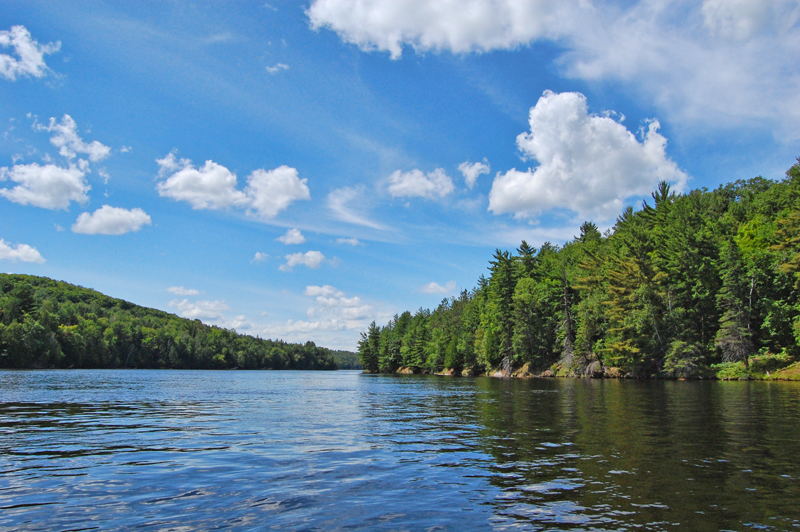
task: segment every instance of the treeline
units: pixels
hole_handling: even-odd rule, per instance
[[[332,353],[335,361],[338,368],[344,370],[358,370],[363,369],[358,354],[350,351],[338,350],[334,350]]]
[[[489,263],[489,277],[481,276],[476,288],[444,301],[433,311],[422,309],[397,315],[383,328],[373,323],[359,341],[359,355],[366,371],[452,372],[478,374],[497,371],[554,374],[687,378],[719,375],[736,370],[746,375],[754,363],[769,360],[773,367],[790,364],[800,351],[800,158],[781,182],[759,178],[731,183],[712,191],[704,189],[677,196],[663,182],[639,211],[627,207],[611,230],[602,235],[594,223],[583,223],[579,236],[561,247],[546,243],[538,250],[523,242],[514,254],[498,249]]]
[[[305,344],[292,344],[252,337],[164,312],[135,305],[126,301],[109,297],[93,290],[43,277],[23,275],[0,274],[0,368],[164,368],[187,369],[337,369],[332,351],[309,342]]]

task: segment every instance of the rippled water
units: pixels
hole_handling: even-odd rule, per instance
[[[800,528],[800,385],[792,382],[641,382],[589,380],[517,380],[365,375],[353,372],[73,371],[0,372],[0,530],[216,530],[274,529],[309,530],[365,529],[372,530],[780,530]]]

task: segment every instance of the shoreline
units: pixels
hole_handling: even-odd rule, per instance
[[[800,360],[772,371],[766,370],[762,372],[754,365],[744,373],[726,372],[727,368],[716,371],[713,367],[703,374],[686,377],[672,378],[661,375],[643,376],[635,376],[629,373],[624,373],[618,368],[613,367],[603,368],[595,368],[591,371],[577,372],[560,368],[556,371],[549,369],[539,372],[529,371],[528,363],[510,372],[505,372],[499,368],[493,368],[487,371],[481,372],[472,371],[468,369],[458,372],[452,369],[446,369],[439,372],[433,372],[402,366],[391,372],[370,372],[364,369],[362,373],[375,374],[397,374],[410,375],[414,374],[433,375],[447,377],[470,377],[515,378],[521,379],[540,378],[611,379],[620,380],[669,380],[682,381],[705,380],[730,381],[800,381]]]

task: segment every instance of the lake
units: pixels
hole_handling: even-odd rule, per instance
[[[365,375],[358,372],[240,371],[53,370],[0,372],[0,530],[264,530],[783,530],[800,528],[800,382],[704,382],[459,378],[406,375]]]

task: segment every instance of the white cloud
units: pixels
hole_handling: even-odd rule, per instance
[[[212,209],[228,208],[234,206],[244,207],[249,203],[244,193],[236,189],[237,180],[236,175],[230,172],[227,168],[209,160],[200,168],[196,168],[186,159],[176,160],[172,152],[166,158],[157,161],[163,173],[173,172],[165,181],[159,182],[156,186],[159,195],[180,201],[188,202],[194,209]]]
[[[33,40],[29,32],[24,26],[18,25],[7,31],[0,31],[0,47],[12,47],[17,58],[4,54],[0,54],[0,76],[15,82],[17,77],[28,76],[39,78],[43,77],[49,69],[44,60],[44,55],[54,53],[60,49],[60,42],[41,45],[35,40]]]
[[[466,162],[461,163],[458,168],[463,175],[468,188],[472,189],[478,177],[483,174],[488,174],[490,171],[490,167],[485,158],[484,161],[472,163]]]
[[[330,285],[307,286],[303,294],[315,301],[306,311],[307,319],[289,320],[282,323],[273,323],[260,328],[259,332],[266,336],[279,336],[289,341],[302,342],[312,339],[320,345],[349,349],[354,349],[360,332],[366,329],[371,321],[375,320],[383,323],[390,318],[393,313],[382,309],[371,303],[365,302],[358,296],[347,297],[344,291]]]
[[[70,159],[75,158],[78,153],[87,154],[90,161],[97,162],[107,158],[110,154],[111,148],[102,144],[96,140],[90,143],[86,144],[78,134],[77,124],[70,115],[65,114],[62,118],[61,123],[57,123],[55,119],[51,117],[48,127],[38,123],[34,125],[36,130],[54,133],[50,140],[53,145],[59,148],[59,154]]]
[[[335,218],[348,223],[369,227],[375,229],[386,229],[382,225],[363,216],[350,206],[350,203],[356,201],[363,203],[363,192],[359,189],[348,187],[345,187],[331,191],[327,198],[327,206],[332,212]]]
[[[287,245],[298,244],[303,244],[306,240],[304,236],[301,231],[295,228],[287,230],[286,234],[285,234],[275,239]]]
[[[181,296],[192,296],[199,295],[201,292],[195,289],[188,289],[181,286],[174,286],[166,289],[170,293]]]
[[[431,282],[419,288],[419,292],[426,294],[446,294],[451,293],[455,290],[456,286],[455,281],[448,281],[444,287],[435,282]]]
[[[289,66],[285,64],[281,63],[277,63],[277,64],[271,67],[266,67],[267,72],[272,75],[274,75],[284,70],[288,70]]]
[[[299,179],[296,169],[284,165],[269,171],[257,169],[248,176],[246,188],[242,191],[237,189],[237,176],[227,168],[208,159],[201,168],[194,167],[191,161],[185,158],[177,159],[173,150],[165,158],[156,160],[160,167],[159,176],[167,178],[155,186],[161,196],[187,202],[195,209],[218,209],[235,207],[247,209],[248,214],[256,214],[263,218],[273,218],[282,210],[286,209],[293,201],[310,199],[310,194],[307,184],[307,179]]]
[[[763,30],[770,22],[772,10],[777,3],[763,0],[705,0],[702,4],[701,10],[706,28],[713,34],[720,35],[724,37],[745,40]]]
[[[590,2],[578,0],[315,0],[306,12],[313,28],[331,28],[344,40],[367,50],[388,51],[394,59],[401,56],[403,45],[410,45],[420,53],[431,50],[459,53],[509,49],[539,41],[550,41],[564,51],[556,63],[566,75],[587,81],[603,80],[620,81],[648,102],[653,102],[676,118],[694,124],[723,128],[730,125],[766,127],[788,141],[800,138],[796,125],[800,114],[800,4],[797,0],[706,0],[699,2],[660,0],[633,2]]]
[[[1,239],[0,240],[0,260],[8,260],[14,262],[31,262],[40,264],[45,262],[45,260],[37,249],[26,244],[20,244],[13,246]]]
[[[260,169],[252,172],[248,178],[248,184],[245,190],[247,197],[250,201],[250,208],[255,210],[262,218],[274,218],[280,211],[285,209],[293,202],[297,200],[310,200],[310,193],[306,179],[300,179],[297,170],[284,165],[272,170],[267,171]]]
[[[685,185],[687,177],[665,154],[666,139],[658,133],[659,122],[652,120],[642,134],[643,138],[641,142],[621,124],[608,117],[589,114],[585,97],[579,93],[555,93],[546,91],[530,112],[531,133],[521,133],[517,138],[517,144],[522,153],[538,161],[541,165],[527,171],[512,170],[496,176],[489,197],[489,209],[496,214],[513,213],[518,217],[532,217],[554,208],[568,209],[583,217],[597,216],[604,219],[615,215],[621,210],[627,198],[646,195],[662,180],[673,183],[679,191]]]
[[[143,225],[151,225],[151,218],[141,208],[135,208],[131,210],[104,205],[91,214],[85,212],[80,214],[72,228],[74,233],[91,234],[121,235],[126,233],[139,231]]]
[[[354,238],[337,238],[336,242],[339,244],[346,244],[351,246],[355,246],[364,245],[358,239]]]
[[[176,308],[179,314],[184,317],[191,319],[198,319],[219,320],[223,318],[223,312],[231,308],[223,301],[216,301],[200,300],[192,302],[187,299],[179,300],[176,299],[169,302],[167,306]]]
[[[426,174],[417,169],[407,172],[395,171],[389,178],[389,183],[388,190],[393,197],[419,197],[427,199],[440,198],[452,193],[455,189],[451,179],[446,174],[443,169],[438,168]]]
[[[351,329],[362,330],[375,316],[375,310],[373,306],[364,302],[358,296],[346,297],[344,292],[330,285],[322,286],[307,286],[304,295],[315,298],[316,305],[308,308],[306,313],[309,318],[316,318],[316,321],[295,321],[289,320],[283,327],[284,332],[308,332],[316,330],[338,330]]]
[[[263,262],[267,260],[270,256],[268,254],[260,252],[256,252],[253,259],[252,258],[251,263],[258,262]]]
[[[120,148],[120,152],[123,153],[128,153],[132,151],[132,147],[128,146],[123,146]]]
[[[284,257],[287,262],[278,268],[282,271],[291,271],[294,266],[301,265],[305,266],[311,269],[316,269],[320,267],[325,258],[321,252],[317,251],[309,251],[305,253],[300,252],[293,254],[287,255]]]
[[[319,286],[315,286],[307,286],[304,292],[304,295],[312,297],[344,297],[345,293],[341,291],[330,285]]]
[[[245,315],[238,315],[232,320],[224,325],[228,328],[236,330],[247,330],[252,329],[252,325],[246,317]]]
[[[86,181],[84,172],[74,165],[64,168],[51,164],[41,166],[36,163],[25,165],[15,165],[10,169],[6,167],[0,168],[0,181],[10,180],[19,184],[14,187],[0,189],[0,195],[13,202],[25,205],[31,205],[48,209],[67,209],[72,201],[83,204],[89,200],[87,193],[91,188]]]
[[[424,0],[315,0],[306,12],[313,28],[327,27],[337,32],[343,40],[357,45],[364,50],[388,51],[393,59],[400,58],[403,44],[411,45],[419,52],[430,50],[449,50],[457,53],[512,48],[530,41],[544,34],[559,2],[544,0],[444,0],[436,2]]]

